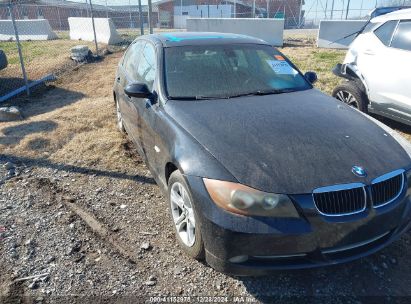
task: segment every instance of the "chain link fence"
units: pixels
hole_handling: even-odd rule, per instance
[[[86,6],[72,11],[65,10],[59,5],[52,6],[40,1],[1,1],[0,6],[0,47],[7,59],[7,66],[0,70],[0,103],[21,93],[29,95],[36,85],[55,79],[62,73],[80,64],[70,59],[70,51],[72,47],[81,44],[86,45],[98,56],[97,44],[92,41],[80,41],[70,40],[69,33],[68,17],[77,16],[76,12],[85,16],[91,12]]]
[[[259,0],[151,0],[115,0],[0,0],[0,63],[0,103],[5,100],[19,93],[29,94],[33,85],[53,79],[79,63],[70,59],[71,49],[79,44],[89,48],[95,56],[102,55],[109,45],[123,46],[132,42],[138,35],[156,32],[185,30],[187,18],[193,17],[206,18],[279,18],[285,20],[285,28],[317,27],[320,20],[329,19],[354,19],[365,18],[366,14],[376,6],[397,5],[411,5],[411,0]],[[2,69],[2,52],[7,56],[8,66]]]
[[[305,28],[317,28],[321,20],[354,20],[369,19],[369,13],[374,9],[378,7],[403,6],[411,6],[411,0],[305,0],[304,11],[304,17],[303,24]]]
[[[133,0],[0,0],[0,48],[7,57],[8,66],[0,71],[0,102],[24,92],[28,95],[36,84],[54,79],[64,72],[75,66],[79,63],[70,59],[71,49],[79,44],[87,46],[97,57],[109,45],[127,45],[138,35],[161,31],[185,30],[186,24],[186,19],[190,17],[237,18],[285,18],[287,27],[297,27],[301,22],[301,6],[302,0],[208,0],[204,1],[188,0],[160,0],[156,2]]]

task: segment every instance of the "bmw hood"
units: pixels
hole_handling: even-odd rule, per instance
[[[369,184],[376,177],[401,168],[406,169],[411,165],[410,157],[400,144],[385,130],[356,110],[314,89],[303,91],[273,95],[244,97],[231,99],[215,100],[185,101],[169,100],[165,106],[166,111],[210,153],[241,183],[268,192],[293,194],[310,193],[316,188],[338,184],[358,182]],[[352,173],[353,166],[359,166],[365,169],[366,177],[358,177]]]

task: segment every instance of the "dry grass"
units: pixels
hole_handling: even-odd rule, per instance
[[[311,71],[315,71],[317,74],[319,79],[315,86],[320,90],[330,94],[335,86],[341,81],[341,78],[336,77],[331,71],[336,64],[342,62],[346,52],[342,50],[334,50],[318,49],[311,46],[299,46],[295,47],[286,47],[279,49],[297,65],[302,72]]]
[[[0,150],[5,154],[25,157],[46,159],[58,163],[77,165],[84,167],[102,167],[106,169],[117,170],[132,166],[136,160],[124,156],[128,153],[124,148],[127,140],[117,131],[115,123],[115,110],[113,103],[111,90],[114,77],[114,73],[120,54],[116,54],[106,58],[104,62],[81,67],[78,71],[74,71],[55,84],[57,88],[47,91],[43,97],[30,99],[28,102],[23,99],[17,101],[28,118],[22,122],[0,123]]]
[[[94,50],[94,44],[91,42],[56,39],[58,40],[44,41],[25,41],[21,42],[25,66],[27,72],[28,78],[34,80],[42,77],[52,72],[70,62],[70,49],[75,46],[80,44],[89,46],[91,50]],[[9,42],[0,42],[0,49],[4,50],[8,58],[9,66],[0,72],[0,78],[21,78],[22,76],[16,42],[11,41]]]

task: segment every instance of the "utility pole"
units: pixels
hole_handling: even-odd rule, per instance
[[[335,0],[332,0],[331,15],[331,19],[330,17],[331,21],[333,18],[334,8]]]
[[[252,7],[252,18],[255,18],[255,10],[256,6],[255,6],[256,4],[256,0],[253,0]]]

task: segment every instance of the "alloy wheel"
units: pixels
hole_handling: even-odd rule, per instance
[[[358,109],[359,107],[358,102],[354,96],[354,95],[347,91],[341,90],[336,93],[335,97],[339,100],[349,105]]]
[[[177,182],[172,185],[170,193],[170,199],[172,218],[178,234],[181,240],[186,246],[191,247],[195,244],[195,221],[194,212],[190,198],[187,191],[181,183]]]

